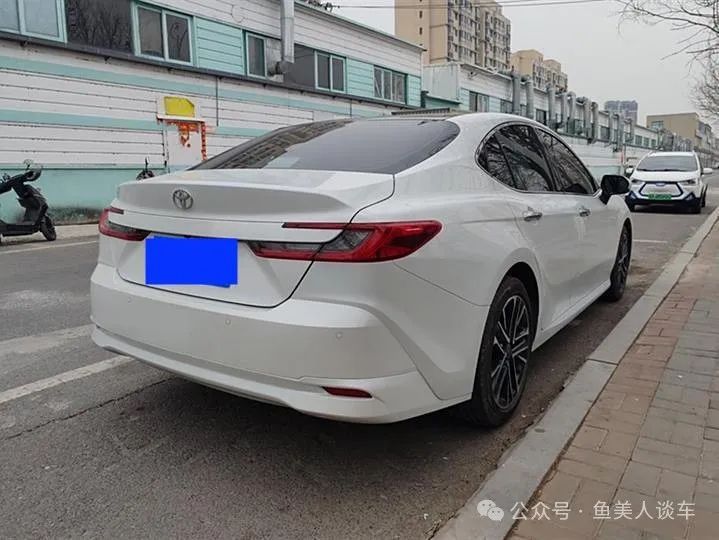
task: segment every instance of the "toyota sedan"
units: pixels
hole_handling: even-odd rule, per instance
[[[622,176],[604,176],[600,186],[568,146],[552,130],[515,116],[481,113],[442,118],[396,117],[360,120],[341,119],[284,127],[234,148],[181,173],[120,185],[117,197],[101,216],[99,258],[92,280],[93,340],[100,346],[217,389],[323,417],[354,422],[393,422],[451,406],[473,424],[495,426],[507,421],[521,399],[535,350],[597,299],[618,300],[624,291],[631,254],[632,224],[623,196],[629,188]]]

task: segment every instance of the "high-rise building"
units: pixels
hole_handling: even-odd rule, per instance
[[[557,61],[552,59],[545,59],[542,53],[534,49],[526,49],[517,51],[511,54],[511,65],[513,69],[522,75],[533,77],[535,87],[544,89],[551,85],[556,89],[562,91],[567,89],[568,85],[568,77],[562,70],[561,64]]]
[[[395,33],[400,38],[417,43],[427,49],[424,55],[424,63],[462,62],[468,64],[481,66],[503,72],[510,71],[511,22],[502,13],[502,7],[492,0],[483,0],[481,4],[467,0],[452,1],[426,0],[395,0]]]
[[[605,101],[604,108],[607,112],[623,114],[625,118],[632,119],[635,124],[638,122],[638,103],[633,100],[613,100],[609,101]]]

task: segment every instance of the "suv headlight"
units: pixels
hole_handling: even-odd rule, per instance
[[[678,182],[682,185],[696,185],[697,183],[698,182],[694,179],[688,179],[690,180],[685,180]]]
[[[639,184],[643,183],[643,181],[637,179],[633,179],[632,178],[631,183],[636,185]]]

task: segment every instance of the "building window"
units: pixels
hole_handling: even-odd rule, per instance
[[[423,28],[421,27],[419,27],[419,35],[422,35],[423,33]]]
[[[477,112],[488,112],[489,108],[489,96],[470,91],[470,98],[469,103],[470,111]]]
[[[609,127],[605,126],[600,126],[600,140],[603,140],[608,141],[609,139]]]
[[[142,5],[136,5],[136,53],[140,55],[188,64],[192,63],[191,44],[191,21],[189,17],[158,8],[152,8]]]
[[[512,102],[510,101],[504,100],[500,100],[500,111],[501,113],[512,114]]]
[[[132,13],[130,0],[65,0],[65,14],[67,26],[67,42],[104,49],[132,53]],[[0,0],[1,5],[4,0]]]
[[[0,0],[0,29],[53,40],[63,40],[64,25],[62,19],[62,0]]]
[[[316,86],[321,89],[341,92],[345,92],[345,59],[337,56],[325,53],[318,52],[315,54],[316,60]]]
[[[664,122],[662,121],[652,121],[651,124],[651,128],[656,130],[660,130],[664,128]]]
[[[535,109],[535,120],[545,125],[547,124],[547,111],[539,109]]]
[[[405,103],[406,99],[406,75],[397,73],[387,69],[376,67],[374,69],[374,95],[378,98],[398,102]]]
[[[265,39],[255,35],[247,34],[246,46],[247,50],[247,71],[248,75],[260,77],[267,77],[266,60]]]
[[[418,11],[420,20],[423,16],[423,11],[421,10]]]

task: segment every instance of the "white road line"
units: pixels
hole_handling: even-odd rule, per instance
[[[83,378],[126,364],[133,361],[133,359],[125,356],[116,356],[106,360],[85,366],[50,377],[8,390],[0,392],[0,404],[21,398],[65,383]]]
[[[636,239],[632,242],[639,243],[651,243],[662,244],[666,244],[669,242],[665,240],[661,240],[641,239]]]
[[[58,248],[70,247],[84,245],[93,244],[98,242],[98,240],[92,240],[88,241],[77,242],[67,243],[60,243],[47,245],[31,248],[25,248],[13,250],[8,250],[6,251],[0,248],[0,256],[21,253],[51,249]]]
[[[90,324],[81,326],[63,329],[45,333],[9,339],[4,341],[0,341],[0,359],[11,354],[31,354],[54,348],[74,339],[86,337],[91,334],[94,325]],[[2,370],[0,367],[0,374]]]

